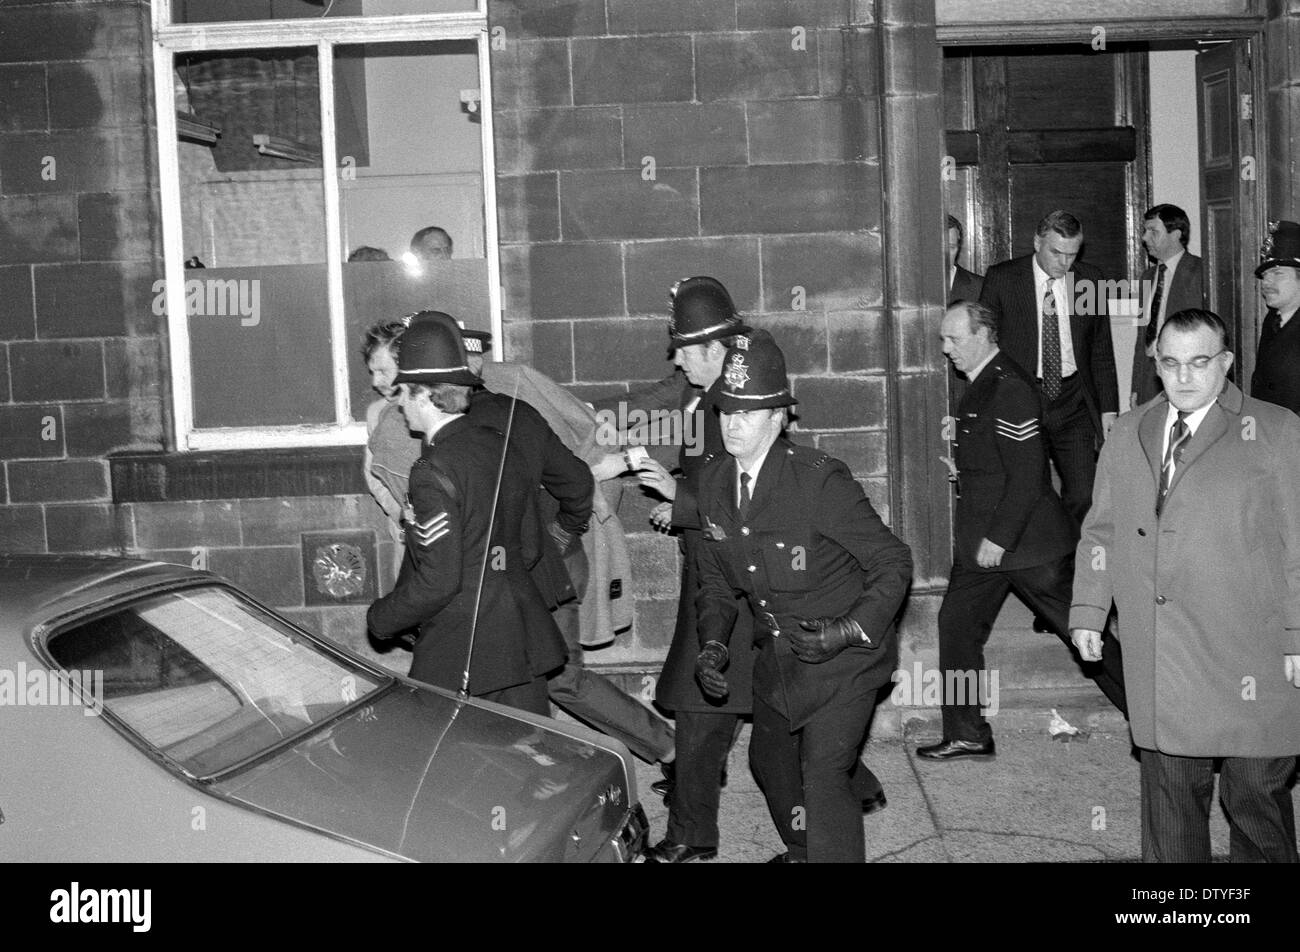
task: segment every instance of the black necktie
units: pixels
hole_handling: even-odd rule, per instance
[[[1167,266],[1162,262],[1157,269],[1157,280],[1150,304],[1149,320],[1145,334],[1145,343],[1148,350],[1155,341],[1159,328],[1159,317],[1164,291],[1164,285]]]
[[[1281,319],[1280,312],[1274,310],[1270,310],[1266,317],[1261,335],[1261,340],[1270,339],[1281,331]]]
[[[739,476],[740,482],[740,499],[738,511],[741,523],[746,522],[751,501],[751,497],[749,486],[751,478],[749,473],[741,471]]]
[[[1053,282],[1049,279],[1042,302],[1043,319],[1041,340],[1042,344],[1042,379],[1043,393],[1049,402],[1054,401],[1060,395],[1062,386],[1061,365],[1060,326],[1053,289]]]
[[[1176,420],[1170,429],[1168,446],[1165,453],[1161,474],[1160,488],[1155,513],[1160,514],[1177,465],[1181,464],[1186,445],[1192,433],[1186,422],[1189,413],[1185,411],[1178,411]]]

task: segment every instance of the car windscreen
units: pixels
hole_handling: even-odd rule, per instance
[[[51,656],[66,671],[103,671],[103,707],[167,757],[198,777],[210,776],[264,752],[390,682],[322,649],[278,618],[246,602],[227,589],[214,586],[188,589],[149,597],[57,633],[47,642]]]

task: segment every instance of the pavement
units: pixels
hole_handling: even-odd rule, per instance
[[[1016,717],[996,733],[997,757],[991,761],[930,762],[916,757],[915,746],[939,739],[937,725],[924,718],[905,723],[899,736],[869,742],[862,758],[881,779],[889,805],[864,819],[866,856],[869,862],[929,863],[1136,862],[1140,856],[1139,768],[1126,729],[1090,731],[1086,740],[1055,741],[1047,731],[1048,717],[1036,713]],[[783,849],[746,762],[750,727],[746,724],[731,752],[719,814],[720,842],[718,862],[759,864]],[[661,840],[668,811],[648,786],[660,777],[659,768],[638,762],[637,786],[651,826],[651,844]],[[1214,859],[1227,859],[1228,827],[1217,801],[1210,816]],[[1300,791],[1292,791],[1300,814]]]

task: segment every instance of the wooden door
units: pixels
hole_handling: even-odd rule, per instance
[[[1209,306],[1224,319],[1232,336],[1231,346],[1238,357],[1233,377],[1240,382],[1248,381],[1253,367],[1259,309],[1254,270],[1261,231],[1256,214],[1258,159],[1255,149],[1253,78],[1251,74],[1251,40],[1240,40],[1212,46],[1199,52],[1196,59],[1202,234],[1201,248],[1207,275]]]

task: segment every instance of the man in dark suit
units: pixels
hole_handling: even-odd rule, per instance
[[[1082,225],[1071,213],[1057,210],[1046,215],[1036,227],[1034,253],[992,266],[985,277],[980,302],[993,310],[999,319],[999,347],[1035,379],[1041,398],[1043,431],[1062,483],[1062,499],[1070,515],[1080,524],[1090,505],[1097,450],[1117,415],[1119,407],[1114,357],[1101,271],[1076,260],[1084,240]]]
[[[958,407],[955,452],[959,478],[959,494],[955,520],[956,548],[948,589],[939,612],[940,669],[945,673],[942,741],[918,749],[919,757],[945,761],[962,757],[990,758],[996,752],[991,730],[979,708],[989,701],[983,650],[1007,592],[1015,590],[1068,646],[1070,642],[1067,625],[1073,573],[1074,534],[1070,520],[1051,485],[1048,458],[1040,428],[1040,404],[1032,379],[999,349],[997,319],[990,309],[978,304],[959,304],[949,308],[940,327],[944,354],[971,383]],[[1089,673],[1118,710],[1126,710],[1118,659],[1108,652],[1108,665],[1095,665]]]
[[[1300,456],[1300,420],[1283,408],[1244,395],[1226,378],[1233,361],[1223,321],[1213,312],[1193,309],[1171,315],[1156,342],[1165,395],[1121,418],[1101,454],[1095,498],[1078,545],[1070,621],[1074,642],[1086,659],[1097,658],[1100,634],[1112,605],[1117,606],[1133,741],[1141,754],[1142,859],[1149,862],[1210,862],[1210,818],[1217,765],[1220,797],[1230,829],[1230,862],[1299,862],[1290,780],[1300,746],[1300,487],[1294,471]]]
[[[1290,221],[1269,222],[1267,237],[1261,250],[1261,262],[1254,272],[1260,283],[1261,294],[1268,306],[1258,347],[1251,385],[1251,396],[1286,407],[1300,415],[1300,322],[1292,320],[1300,306],[1300,224]]]
[[[949,302],[960,300],[979,301],[983,281],[981,277],[957,264],[963,245],[964,231],[960,221],[951,215],[946,217],[947,229],[947,239],[946,246],[948,269],[947,277]]]
[[[471,389],[482,381],[470,371],[458,325],[442,312],[427,312],[403,334],[395,383],[400,385],[399,406],[411,429],[424,435],[425,447],[411,471],[408,491],[415,520],[406,527],[407,558],[393,592],[372,604],[366,619],[373,636],[384,641],[419,626],[409,676],[447,689],[460,690],[467,669],[469,694],[549,716],[546,676],[565,662],[565,643],[528,569],[530,544],[525,540],[526,501],[537,492],[524,469],[503,463],[507,440],[498,430],[473,424],[466,414]],[[495,551],[504,554],[502,570],[484,571]]]
[[[793,399],[780,350],[769,335],[759,330],[727,350],[717,402],[726,452],[706,464],[700,477],[698,509],[701,532],[697,677],[708,697],[726,697],[731,636],[742,597],[754,615],[753,726],[749,763],[787,850],[775,861],[862,862],[865,856],[861,801],[855,778],[859,754],[878,689],[889,681],[898,656],[894,622],[911,579],[911,551],[885,527],[846,465],[814,449],[793,444],[782,436]]]
[[[1153,398],[1163,390],[1153,361],[1155,341],[1166,317],[1185,309],[1205,307],[1205,293],[1201,258],[1187,252],[1190,225],[1186,213],[1179,207],[1169,204],[1157,204],[1144,214],[1142,241],[1148,254],[1156,263],[1144,270],[1141,277],[1143,320],[1135,340],[1132,369],[1130,408],[1135,408]]]

